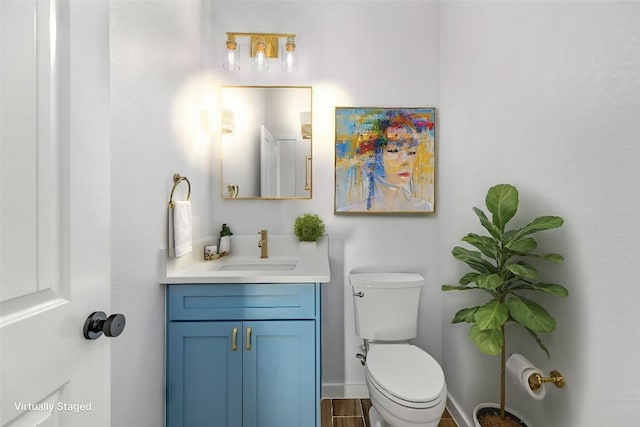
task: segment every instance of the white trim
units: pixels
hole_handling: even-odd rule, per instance
[[[322,383],[322,398],[370,398],[366,384],[355,384],[333,383]]]
[[[448,393],[447,405],[446,406],[453,419],[454,419],[458,427],[473,427],[474,423],[472,419],[465,412],[460,409],[460,406],[456,400]]]

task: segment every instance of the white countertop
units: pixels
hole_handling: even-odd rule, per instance
[[[302,247],[293,235],[277,235],[269,236],[269,258],[260,259],[260,248],[258,248],[259,235],[252,236],[231,236],[231,246],[230,255],[211,261],[204,261],[203,250],[205,245],[216,244],[217,238],[208,238],[194,243],[192,252],[180,258],[168,258],[166,248],[159,251],[159,281],[163,284],[248,283],[326,283],[330,281],[330,272],[328,256],[328,236],[319,239],[315,247]],[[235,270],[236,267],[243,267],[249,271]]]

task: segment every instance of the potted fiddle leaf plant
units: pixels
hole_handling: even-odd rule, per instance
[[[325,232],[325,226],[323,220],[316,214],[307,213],[299,216],[295,220],[293,230],[300,243],[309,242],[314,246],[317,241]]]
[[[441,291],[468,291],[475,290],[483,292],[488,299],[475,306],[460,309],[454,316],[452,323],[470,323],[469,337],[482,353],[501,357],[500,385],[500,400],[499,409],[481,409],[475,426],[526,426],[525,422],[513,421],[517,417],[505,410],[506,387],[505,382],[506,367],[505,326],[513,324],[523,327],[549,358],[549,352],[538,334],[553,332],[556,327],[556,322],[549,312],[538,303],[530,299],[530,295],[540,292],[560,297],[568,297],[568,291],[564,286],[539,280],[537,268],[527,261],[532,259],[557,263],[565,259],[558,253],[536,254],[537,243],[532,234],[561,227],[565,221],[560,216],[542,216],[534,219],[524,227],[508,229],[507,225],[516,214],[519,202],[517,188],[508,184],[500,184],[490,188],[485,199],[486,207],[491,215],[491,221],[481,209],[474,207],[474,211],[488,235],[469,233],[461,239],[475,249],[470,249],[459,246],[454,247],[452,251],[453,257],[466,264],[471,270],[462,276],[457,285],[444,284]]]

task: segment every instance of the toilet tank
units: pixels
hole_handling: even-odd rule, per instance
[[[417,322],[420,294],[424,281],[422,275],[410,273],[353,273],[348,276],[353,293],[353,298],[356,334],[362,339],[384,341],[400,341],[415,338],[417,331]]]

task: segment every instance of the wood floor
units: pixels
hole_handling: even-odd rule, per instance
[[[368,412],[371,404],[369,399],[322,399],[321,404],[321,427],[370,427]],[[458,427],[447,410],[446,409],[438,427]]]

